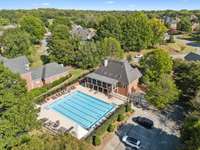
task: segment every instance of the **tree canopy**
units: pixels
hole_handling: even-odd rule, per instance
[[[172,104],[178,100],[179,96],[179,92],[171,76],[169,75],[164,74],[157,80],[159,81],[150,83],[149,87],[148,87],[149,89],[145,97],[147,100],[158,108],[161,109],[165,108],[167,105]]]
[[[28,15],[30,16],[26,16],[22,17],[22,20],[21,18],[20,23],[21,29],[25,31],[31,35],[32,41],[34,43],[39,42],[43,37],[45,32],[45,28],[44,24],[39,18],[32,16]]]
[[[151,45],[151,41],[153,34],[149,21],[146,15],[142,13],[135,13],[125,18],[122,23],[122,44],[124,49],[130,51],[130,50],[134,51],[138,51],[142,49],[146,48]]]
[[[26,32],[19,29],[12,29],[7,31],[6,31],[1,39],[1,44],[3,48],[2,53],[4,56],[9,57],[15,57],[23,55],[29,55],[31,51],[32,47],[32,44],[30,40],[31,39],[30,35]]]
[[[186,32],[191,32],[192,30],[192,24],[189,17],[185,17],[181,18],[180,22],[179,22],[177,27],[178,29],[178,30]]]
[[[151,82],[158,81],[163,74],[171,74],[173,66],[173,62],[171,58],[168,53],[163,50],[155,50],[145,55],[140,62],[141,67],[143,70],[143,82],[147,83]]]

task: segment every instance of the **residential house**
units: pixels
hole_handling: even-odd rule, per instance
[[[190,61],[200,61],[200,54],[195,53],[191,52],[185,56],[185,60]]]
[[[129,62],[124,60],[120,61],[114,60],[109,59],[111,60],[105,60],[103,65],[98,69],[92,73],[87,75],[82,82],[83,82],[86,87],[96,90],[103,93],[108,94],[116,93],[122,95],[127,96],[132,93],[136,91],[138,87],[138,81],[139,79],[142,75],[140,71],[136,68],[134,68],[128,63]]]
[[[69,67],[63,67],[63,65],[58,64],[54,62],[52,63],[50,63],[40,67],[31,69],[30,66],[30,64],[28,60],[25,56],[21,56],[16,58],[8,59],[4,57],[0,56],[0,61],[3,62],[4,66],[10,69],[13,73],[17,73],[20,74],[21,78],[25,80],[26,80],[27,85],[27,89],[30,90],[32,89],[41,87],[45,85],[46,84],[52,83],[53,81],[57,80],[62,77],[66,76],[68,73]]]
[[[168,25],[171,30],[176,30],[177,28],[178,23],[180,20],[178,17],[174,18],[173,17],[165,16],[164,19],[164,23]]]
[[[75,37],[79,38],[84,41],[87,40],[91,40],[96,34],[96,30],[95,30],[91,28],[83,28],[82,26],[78,25],[72,25],[72,28],[71,33],[73,37]]]

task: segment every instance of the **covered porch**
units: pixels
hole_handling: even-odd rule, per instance
[[[84,79],[84,86],[97,91],[100,92],[104,93],[105,94],[109,94],[117,91],[118,89],[117,87],[118,81],[114,79],[104,76],[94,73],[90,73],[92,74],[88,74]]]

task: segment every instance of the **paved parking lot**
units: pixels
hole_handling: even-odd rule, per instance
[[[135,112],[133,116],[129,118],[128,122],[122,128],[118,130],[117,134],[109,141],[107,145],[105,145],[104,150],[127,150],[131,149],[131,148],[127,146],[122,142],[121,141],[121,137],[124,135],[128,135],[133,137],[141,141],[142,145],[142,146],[141,150],[176,150],[178,146],[179,147],[181,146],[179,136],[180,138],[179,128],[178,124],[172,120],[169,119],[164,116],[157,111],[145,110],[134,108]],[[132,118],[137,116],[141,116],[146,117],[154,121],[154,128],[152,129],[147,129],[137,124],[132,121]]]

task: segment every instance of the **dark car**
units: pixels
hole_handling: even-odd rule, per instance
[[[145,127],[150,129],[151,128],[152,128],[154,124],[153,121],[147,118],[143,117],[136,117],[132,119],[134,120],[132,121],[134,121],[139,124]]]

